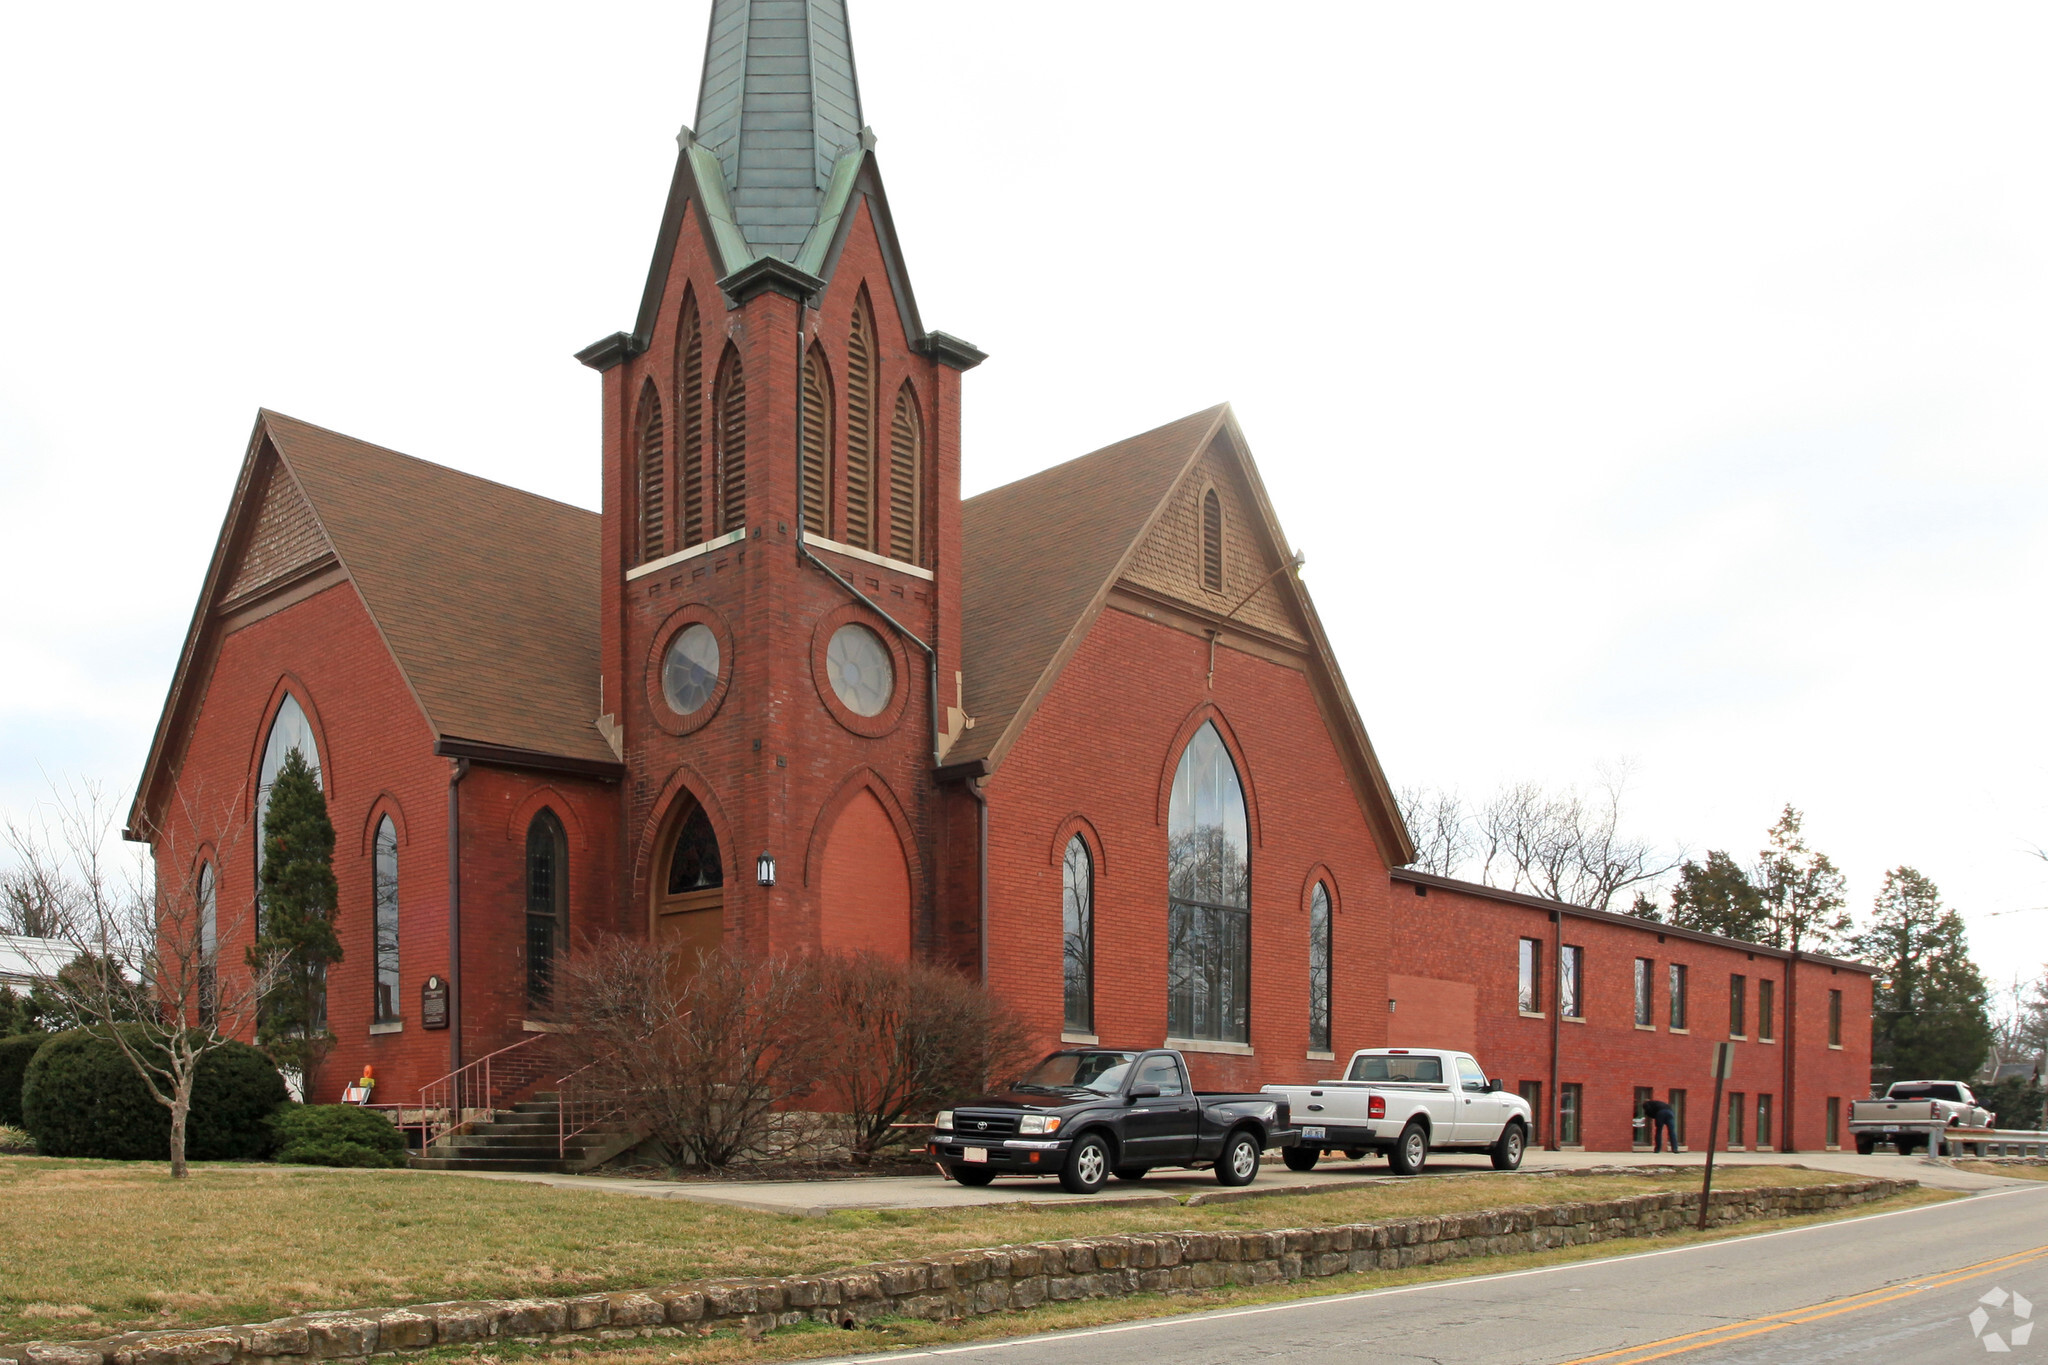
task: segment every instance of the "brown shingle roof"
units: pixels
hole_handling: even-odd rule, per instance
[[[1120,567],[1163,501],[1224,419],[1228,405],[1219,405],[964,501],[962,520],[962,640],[966,709],[977,720],[947,755],[948,766],[980,760],[999,761],[1039,696],[1051,684],[1071,647],[1085,634]]]
[[[593,723],[599,711],[599,598],[600,515],[422,460],[266,410],[260,423],[302,489],[440,739],[467,740],[577,759],[617,761]]]

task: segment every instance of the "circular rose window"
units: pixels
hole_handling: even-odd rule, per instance
[[[677,714],[687,716],[697,712],[713,697],[718,685],[721,661],[718,638],[707,625],[697,621],[678,632],[666,650],[662,670],[663,698]]]
[[[827,647],[827,664],[830,685],[838,698],[849,710],[862,717],[875,717],[887,707],[893,695],[893,668],[888,650],[873,631],[862,625],[848,623],[834,632]]]

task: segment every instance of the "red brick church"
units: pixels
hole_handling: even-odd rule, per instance
[[[1463,1046],[1536,1101],[1546,1142],[1626,1149],[1641,1095],[1704,1095],[1709,1040],[1744,1039],[1743,1145],[1819,1147],[1841,1141],[1838,1109],[1867,1088],[1870,986],[1867,970],[1406,872],[1414,850],[1242,431],[1226,405],[1189,415],[970,499],[961,498],[963,376],[985,356],[922,318],[862,111],[843,0],[715,0],[694,129],[686,129],[634,325],[578,353],[601,378],[602,512],[567,506],[271,411],[259,413],[138,790],[129,832],[151,844],[166,886],[197,876],[221,911],[253,901],[255,825],[283,756],[295,747],[317,767],[336,828],[343,962],[329,974],[333,1086],[373,1064],[387,1101],[550,1026],[554,968],[599,932],[751,951],[864,949],[943,962],[988,983],[1036,1021],[1044,1037],[1186,1048],[1204,1081],[1239,1085],[1324,1078],[1352,1048],[1405,1043]],[[243,944],[220,942],[221,971],[239,970]]]

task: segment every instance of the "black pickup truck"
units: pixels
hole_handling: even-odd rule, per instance
[[[1155,1167],[1211,1167],[1222,1185],[1248,1185],[1258,1174],[1264,1149],[1298,1143],[1299,1130],[1291,1126],[1287,1100],[1267,1095],[1194,1092],[1178,1051],[1084,1049],[1054,1052],[1001,1094],[975,1100],[938,1113],[929,1151],[949,1177],[969,1186],[986,1185],[998,1176],[1057,1176],[1068,1191],[1093,1194],[1111,1174],[1122,1180],[1138,1180]]]

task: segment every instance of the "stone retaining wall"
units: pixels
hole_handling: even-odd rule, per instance
[[[761,1331],[814,1319],[842,1325],[883,1316],[952,1319],[1069,1300],[1271,1283],[1577,1245],[1689,1227],[1696,1223],[1700,1195],[1688,1192],[1401,1218],[1363,1224],[1254,1232],[1160,1232],[961,1251],[810,1276],[703,1281],[663,1289],[548,1299],[448,1302],[393,1309],[316,1313],[240,1327],[135,1333],[93,1342],[0,1346],[0,1365],[298,1365],[494,1340],[581,1342],[687,1335],[723,1326]],[[1916,1186],[1914,1181],[1864,1180],[1821,1185],[1716,1191],[1709,1210],[1710,1224],[1813,1213],[1881,1200]]]

